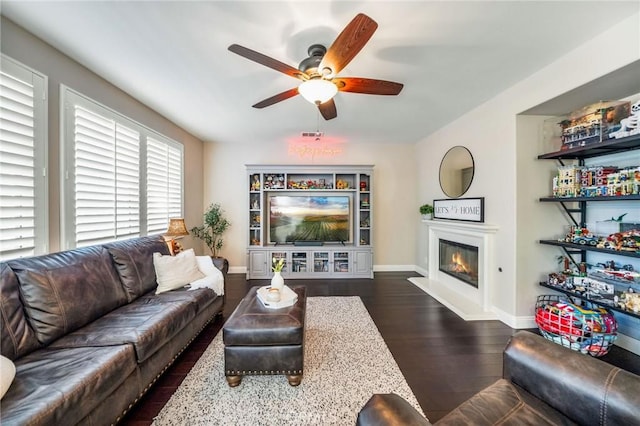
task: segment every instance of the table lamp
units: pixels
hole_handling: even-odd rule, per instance
[[[187,230],[184,218],[171,218],[169,222],[168,228],[166,233],[164,234],[165,240],[169,248],[171,255],[175,255],[181,252],[183,248],[177,239],[190,234]]]

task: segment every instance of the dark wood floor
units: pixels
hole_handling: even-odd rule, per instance
[[[377,326],[427,417],[433,422],[439,419],[468,398],[502,376],[502,352],[509,338],[516,331],[498,321],[476,321],[466,322],[409,282],[406,278],[417,275],[412,272],[385,272],[375,274],[375,279],[333,280],[287,280],[287,284],[306,284],[308,296],[360,296]],[[229,316],[250,287],[256,285],[266,285],[268,281],[254,280],[247,282],[244,275],[232,274],[227,279],[227,298],[223,318],[211,323],[129,414],[122,424],[136,426],[149,425],[171,396],[223,325],[223,320]],[[640,356],[615,346],[602,360],[640,374]]]

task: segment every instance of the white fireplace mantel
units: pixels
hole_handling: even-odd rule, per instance
[[[437,228],[451,230],[456,230],[460,232],[469,232],[488,233],[492,234],[498,231],[499,227],[496,225],[491,224],[457,221],[452,221],[440,220],[434,219],[436,220],[424,220],[421,222],[431,229],[435,229]]]
[[[428,227],[428,277],[410,278],[412,282],[453,311],[465,320],[480,320],[497,319],[497,315],[492,311],[492,301],[495,265],[495,252],[493,240],[493,235],[499,230],[498,226],[492,224],[441,220],[423,220],[422,223]],[[478,289],[440,271],[438,267],[439,243],[440,238],[478,247]]]

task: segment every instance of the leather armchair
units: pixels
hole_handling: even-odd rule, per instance
[[[460,425],[531,424],[640,425],[640,377],[599,360],[553,343],[536,334],[520,330],[512,338],[505,349],[503,357],[503,378],[475,395],[438,421],[436,425]],[[431,424],[403,399],[393,394],[376,394],[368,401],[359,414],[357,421],[358,426],[381,425],[427,425]]]

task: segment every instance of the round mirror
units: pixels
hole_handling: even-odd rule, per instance
[[[460,146],[455,146],[448,151],[444,156],[441,163],[439,173],[440,186],[443,192],[450,198],[457,198],[466,193],[470,186],[474,175],[474,161],[470,151],[466,147]]]

